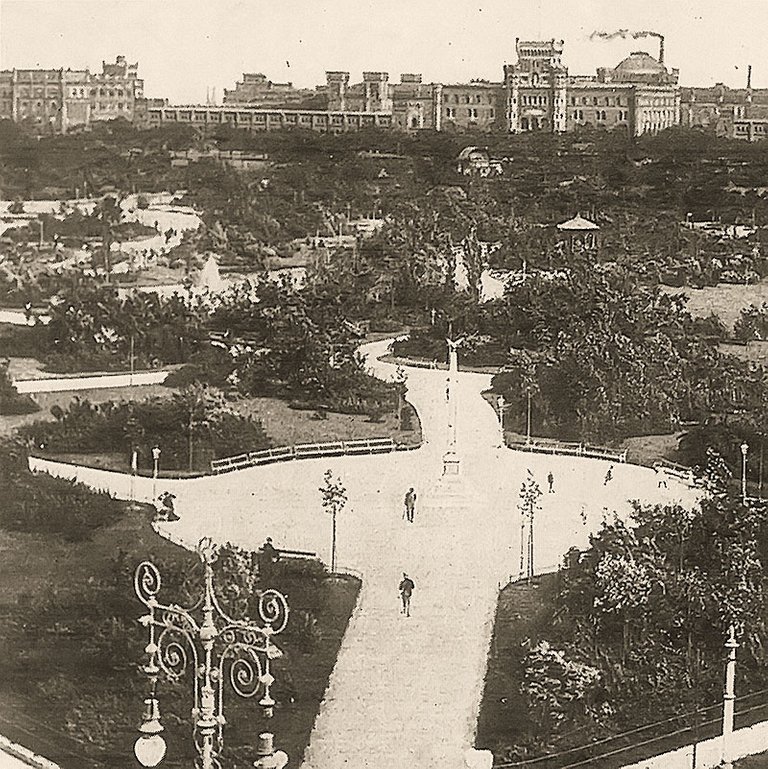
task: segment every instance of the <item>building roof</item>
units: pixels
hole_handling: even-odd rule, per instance
[[[647,52],[639,51],[632,53],[617,65],[616,71],[629,74],[630,73],[638,75],[645,74],[657,74],[666,72],[665,66]]]
[[[592,222],[578,215],[567,221],[557,225],[557,229],[561,231],[595,231],[599,230],[599,226]]]

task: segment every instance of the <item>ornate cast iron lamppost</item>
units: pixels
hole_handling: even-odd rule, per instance
[[[285,596],[271,588],[259,594],[258,613],[261,624],[248,620],[234,620],[221,608],[213,587],[213,566],[218,556],[218,549],[207,537],[198,544],[198,553],[204,567],[204,585],[202,597],[189,610],[175,604],[162,604],[156,599],[161,585],[160,573],[151,562],[142,562],[136,570],[134,584],[136,594],[149,611],[138,620],[148,629],[147,662],[143,667],[150,684],[150,694],[145,701],[145,712],[135,750],[136,757],[144,767],[158,766],[166,751],[156,690],[160,672],[177,681],[191,665],[194,679],[193,738],[199,757],[196,762],[197,769],[221,769],[220,756],[223,745],[223,697],[226,679],[238,696],[249,698],[261,692],[260,704],[266,717],[271,717],[275,703],[270,691],[275,678],[270,673],[271,660],[282,655],[271,639],[286,627],[289,611]],[[272,734],[265,733],[260,736],[259,761],[254,765],[281,769],[287,762],[287,755],[272,749]],[[271,752],[263,750],[265,744]]]

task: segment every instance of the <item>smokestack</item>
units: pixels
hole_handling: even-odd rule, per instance
[[[664,64],[665,46],[665,41],[664,36],[660,35],[659,36],[660,43],[659,48],[659,61],[662,65]]]
[[[748,65],[747,76],[747,90],[751,90],[751,85],[752,65],[750,64]]]

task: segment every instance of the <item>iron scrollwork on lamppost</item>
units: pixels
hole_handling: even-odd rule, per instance
[[[218,557],[218,549],[210,539],[202,539],[197,548],[204,568],[203,594],[193,607],[187,608],[174,604],[161,604],[157,598],[161,585],[160,573],[152,563],[144,561],[136,569],[134,584],[136,594],[149,611],[138,620],[148,629],[149,641],[145,649],[148,659],[142,669],[149,679],[150,693],[145,702],[145,712],[135,750],[136,757],[143,766],[157,766],[166,753],[156,688],[160,672],[177,681],[191,668],[194,680],[193,737],[199,758],[196,762],[198,769],[221,769],[220,756],[223,745],[223,700],[226,680],[237,695],[249,698],[261,693],[260,704],[266,717],[272,717],[275,702],[270,691],[275,679],[271,673],[271,661],[283,654],[271,639],[286,628],[289,611],[286,599],[280,592],[270,589],[259,593],[257,610],[260,622],[233,619],[221,608],[213,586],[213,565]],[[279,769],[288,761],[284,753],[277,751],[270,754],[268,765]],[[259,737],[271,746],[273,735],[266,733]]]

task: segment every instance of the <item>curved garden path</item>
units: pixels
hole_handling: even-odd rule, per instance
[[[341,569],[361,574],[363,585],[304,758],[304,769],[411,767],[422,769],[464,769],[473,742],[498,587],[518,573],[520,540],[519,489],[529,470],[545,491],[535,525],[535,571],[551,571],[571,545],[583,546],[607,513],[627,514],[631,500],[695,503],[696,491],[669,479],[669,489],[657,489],[657,475],[648,468],[616,463],[610,484],[603,483],[608,465],[604,460],[522,453],[501,447],[496,415],[480,394],[491,384],[489,375],[461,372],[457,377],[457,449],[463,466],[459,485],[439,482],[448,433],[445,371],[408,367],[408,397],[419,413],[425,442],[421,449],[374,456],[309,459],[184,480],[159,479],[156,491],[152,479],[32,459],[31,466],[111,491],[119,497],[150,500],[166,488],[175,494],[180,521],[158,525],[162,534],[191,548],[204,536],[256,550],[269,535],[280,548],[312,550],[330,563],[331,520],[322,511],[319,489],[328,468],[341,477],[350,498],[338,521],[338,562]],[[362,346],[371,372],[384,380],[393,377],[396,365],[380,361],[390,342],[386,340]],[[410,619],[400,615],[397,587],[404,570],[417,583]],[[418,492],[415,523],[403,521],[403,496],[410,485]],[[554,493],[545,492],[548,472],[555,476]]]
[[[377,456],[325,458],[250,469],[174,486],[181,521],[163,525],[166,533],[191,545],[205,535],[257,549],[268,535],[280,547],[314,550],[329,562],[330,519],[321,512],[319,488],[326,468],[341,476],[350,500],[338,521],[338,560],[341,567],[361,573],[364,587],[348,628],[304,761],[305,769],[403,766],[460,769],[473,742],[498,587],[518,572],[520,519],[516,506],[519,488],[529,468],[545,492],[549,470],[555,475],[555,493],[542,496],[542,509],[536,520],[536,571],[545,571],[558,563],[570,545],[583,545],[607,512],[627,513],[630,499],[694,501],[693,491],[678,483],[659,491],[655,474],[647,468],[616,464],[611,483],[604,485],[606,461],[522,453],[500,448],[497,418],[480,393],[490,385],[489,375],[459,373],[457,441],[463,469],[459,489],[446,488],[439,483],[447,436],[446,371],[408,368],[408,397],[420,415],[426,444],[419,450]],[[391,378],[396,366],[379,360],[389,345],[387,340],[364,346],[370,370],[382,379]],[[404,570],[416,581],[411,618],[400,615],[397,586]],[[410,485],[418,492],[415,524],[402,520],[403,496]]]

